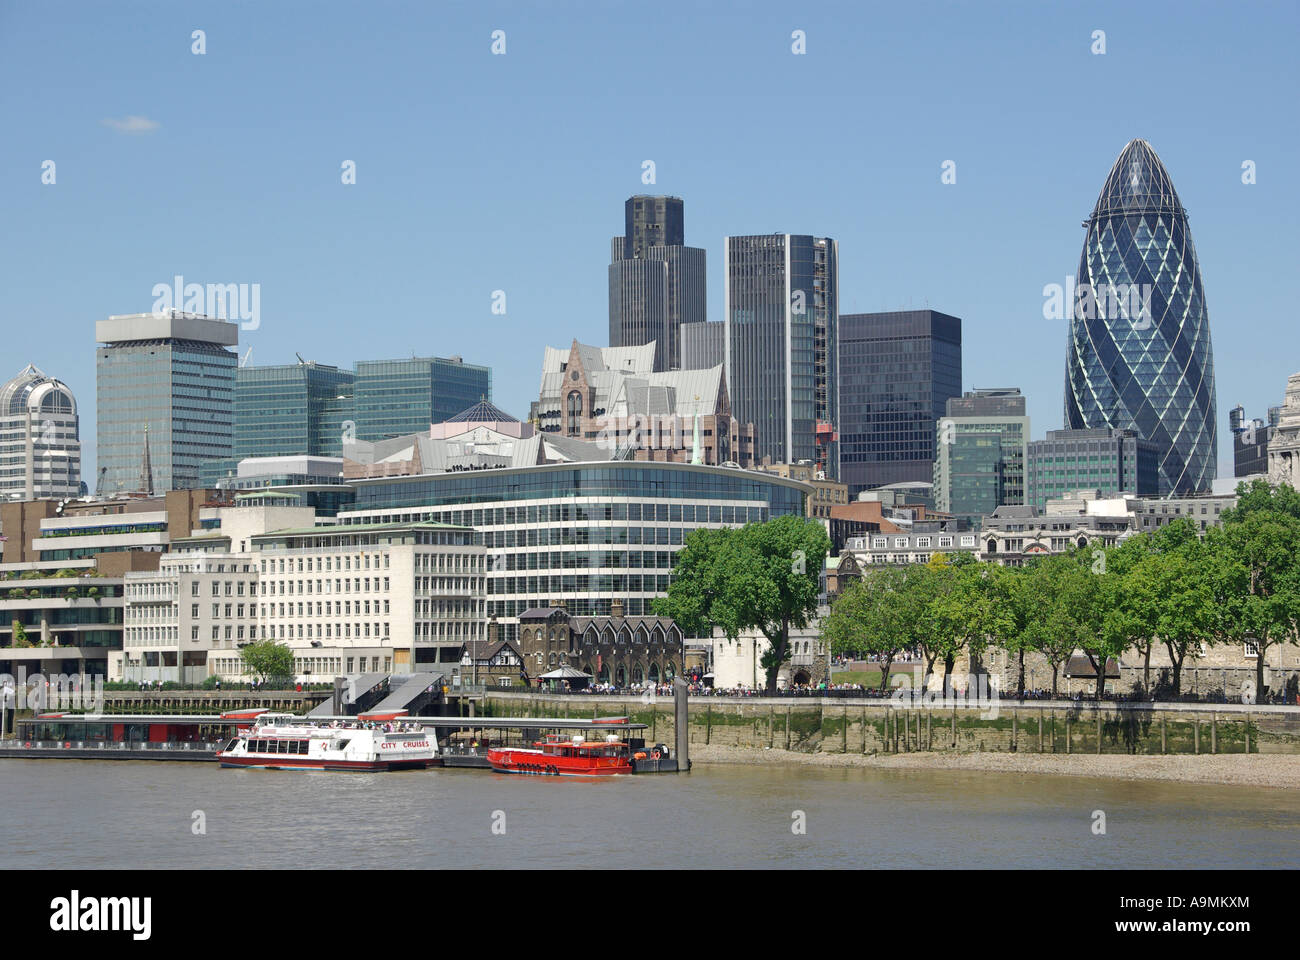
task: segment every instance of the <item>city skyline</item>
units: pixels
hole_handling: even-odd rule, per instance
[[[69,70],[46,83],[47,104],[13,106],[24,147],[0,160],[9,225],[3,253],[15,276],[5,308],[14,369],[33,362],[85,398],[93,395],[92,320],[150,309],[152,287],[180,275],[198,282],[261,284],[261,324],[239,335],[255,366],[307,359],[343,366],[356,356],[453,355],[493,367],[500,407],[524,417],[531,395],[535,355],[557,332],[597,344],[607,327],[608,238],[620,229],[616,205],[635,194],[676,195],[692,206],[689,242],[710,252],[708,316],[722,319],[722,237],[780,229],[836,237],[841,249],[840,313],[929,306],[965,319],[963,387],[1018,381],[1026,394],[1036,439],[1061,425],[1060,345],[1068,322],[1043,319],[1044,286],[1063,282],[1078,263],[1077,223],[1095,197],[1097,174],[1135,136],[1157,145],[1191,210],[1213,309],[1225,324],[1216,358],[1222,437],[1231,406],[1265,411],[1296,364],[1295,333],[1286,321],[1287,210],[1294,209],[1297,187],[1281,174],[1297,134],[1270,121],[1296,73],[1282,41],[1293,12],[1178,24],[1164,8],[1130,11],[1114,5],[1082,13],[1033,11],[1009,30],[1015,43],[993,60],[1001,20],[951,8],[936,35],[937,75],[866,98],[878,121],[861,131],[839,119],[858,104],[855,49],[878,33],[917,27],[920,11],[830,15],[761,7],[744,24],[718,11],[683,14],[672,36],[683,52],[704,52],[651,94],[619,79],[609,65],[646,55],[607,41],[607,21],[552,27],[539,16],[504,7],[482,14],[452,8],[438,25],[423,11],[408,12],[412,35],[381,26],[363,43],[341,26],[260,10],[237,29],[222,11],[167,11],[126,32],[94,9],[69,34],[16,7],[0,11],[0,69],[41,73],[39,63],[67,59]],[[816,154],[763,151],[759,101],[721,86],[735,69],[768,68],[818,121],[834,120],[838,146]],[[1137,99],[1090,121],[1089,135],[1062,152],[1070,103],[1085,87],[1114,102],[1197,54],[1204,60],[1182,96],[1156,113]],[[619,93],[686,105],[675,122],[649,131],[609,122]],[[313,52],[323,45],[358,70],[357,89],[341,91],[338,112],[314,104],[315,85],[332,75]],[[203,157],[183,149],[211,132],[257,149]],[[84,463],[95,463],[96,411],[86,402],[82,418]],[[262,103],[251,94],[265,73],[298,67],[303,80],[271,84]],[[819,106],[802,95],[827,83],[821,69],[845,88]],[[234,61],[248,74],[213,88],[213,72]],[[536,84],[537,73],[577,50],[586,55]],[[436,64],[417,55],[423,40],[447,40]],[[490,34],[499,25],[510,38],[505,57],[492,56]],[[869,150],[883,124],[897,128],[889,151]],[[427,160],[434,132],[460,150]],[[1018,78],[1050,68],[1050,80],[1026,91]],[[608,15],[622,25],[651,19],[626,8]],[[878,48],[883,73],[908,52]],[[807,31],[807,54],[792,53],[790,34]],[[390,132],[383,150],[370,144],[373,123]],[[1219,444],[1219,474],[1231,473],[1231,448]],[[207,52],[192,54],[190,34],[205,29]],[[409,107],[418,123],[391,123],[396,107]],[[344,162],[356,162],[356,184],[339,182]],[[55,183],[40,183],[46,159],[58,164]],[[1105,28],[1108,50],[1097,55],[1091,33]],[[509,299],[504,315],[491,312],[498,289]],[[1242,182],[1247,161],[1258,167],[1258,183]],[[1247,349],[1246,339],[1271,341],[1273,350]],[[191,233],[157,227],[193,223]],[[514,215],[528,195],[528,220]]]

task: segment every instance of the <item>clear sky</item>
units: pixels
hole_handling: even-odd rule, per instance
[[[494,367],[494,401],[522,419],[538,390],[543,346],[606,342],[609,239],[622,230],[622,201],[638,192],[684,197],[687,243],[707,249],[710,319],[722,319],[722,238],[730,233],[805,232],[839,240],[841,313],[929,306],[964,319],[964,387],[1019,385],[1028,395],[1034,438],[1061,426],[1066,322],[1043,319],[1043,288],[1077,271],[1085,218],[1124,143],[1142,136],[1159,152],[1190,215],[1209,307],[1217,374],[1220,476],[1232,474],[1227,412],[1236,403],[1262,418],[1300,365],[1300,328],[1289,290],[1298,272],[1297,3],[827,3],[621,2],[401,3],[69,3],[0,1],[0,310],[3,378],[32,362],[69,383],[81,403],[86,478],[94,478],[94,320],[152,308],[152,287],[182,274],[188,282],[261,284],[261,327],[240,333],[255,366],[304,358],[350,367],[354,360],[455,354]],[[506,55],[492,55],[493,30],[505,31]],[[492,314],[494,290],[506,291],[506,315]],[[792,53],[792,31],[805,31],[806,54]],[[206,53],[192,54],[192,31],[204,30]],[[343,162],[356,163],[356,184],[341,183]],[[643,160],[655,161],[656,183],[642,183]],[[1257,183],[1242,184],[1242,162],[1253,161]],[[1093,54],[1093,31],[1105,31],[1105,54]],[[55,161],[55,184],[42,184],[44,161]],[[944,161],[955,163],[956,183],[941,183]]]

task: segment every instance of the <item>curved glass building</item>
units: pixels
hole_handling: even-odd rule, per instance
[[[11,500],[77,497],[81,495],[81,449],[76,399],[67,385],[30,364],[0,388],[0,499]]]
[[[1163,495],[1207,491],[1217,474],[1216,400],[1212,349],[1202,282],[1184,208],[1159,157],[1147,142],[1136,138],[1124,148],[1111,170],[1089,220],[1078,273],[1065,376],[1065,420],[1068,428],[1131,428],[1159,447],[1159,493]]]

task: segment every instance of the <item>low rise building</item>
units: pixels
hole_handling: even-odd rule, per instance
[[[592,677],[594,683],[610,683],[620,687],[668,682],[684,672],[684,635],[672,618],[649,616],[625,617],[622,601],[614,600],[611,616],[572,617],[563,606],[525,610],[519,616],[519,650],[524,659],[524,669],[530,681],[535,682],[544,674],[566,666]]]

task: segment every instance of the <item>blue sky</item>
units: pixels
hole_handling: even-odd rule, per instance
[[[306,358],[348,367],[357,359],[456,354],[494,367],[494,400],[521,418],[537,392],[543,346],[607,342],[608,239],[622,230],[622,202],[633,193],[667,193],[685,198],[687,243],[708,250],[710,319],[722,319],[722,238],[729,234],[792,232],[831,236],[840,242],[841,313],[929,306],[964,318],[964,387],[1018,385],[1028,394],[1034,438],[1061,425],[1066,323],[1043,320],[1043,287],[1076,272],[1086,218],[1115,157],[1131,137],[1147,138],[1163,158],[1191,218],[1213,329],[1220,425],[1220,475],[1231,474],[1226,412],[1237,403],[1261,418],[1300,365],[1300,329],[1288,291],[1297,265],[1297,4],[1193,3],[325,3],[0,3],[0,264],[3,377],[32,362],[70,384],[80,399],[88,478],[94,461],[94,320],[152,308],[152,287],[181,273],[189,282],[261,284],[261,328],[240,334],[256,365]],[[506,31],[506,55],[491,55],[492,31]],[[491,313],[493,290],[506,291],[506,316]],[[806,31],[806,55],[790,52],[794,29]],[[343,161],[356,162],[356,185],[341,184]],[[206,54],[191,54],[193,30],[205,31]],[[43,161],[55,160],[56,184],[41,184]],[[1244,160],[1256,163],[1257,184],[1240,182]],[[1105,30],[1106,54],[1092,54],[1093,30]],[[640,181],[645,159],[656,162],[656,184]],[[956,184],[940,181],[945,160],[956,163]]]

